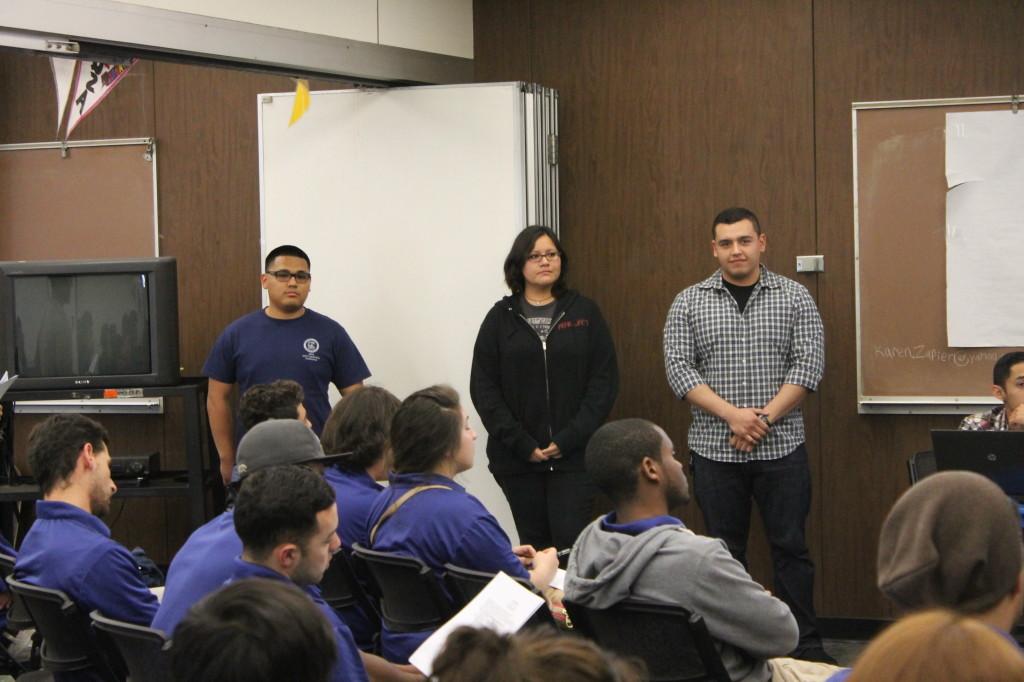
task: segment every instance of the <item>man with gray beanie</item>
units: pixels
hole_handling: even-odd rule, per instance
[[[204,596],[220,587],[233,574],[235,558],[241,554],[242,544],[234,528],[234,508],[232,507],[195,530],[174,557],[169,567],[163,600],[151,626],[170,635],[191,606]],[[335,461],[345,454],[325,456],[316,434],[298,419],[272,419],[256,425],[242,438],[237,451],[238,486],[244,484],[244,479],[253,472],[276,465],[289,465],[318,466]]]
[[[902,612],[941,607],[970,616],[988,625],[1016,644],[1009,634],[1024,608],[1021,520],[1018,508],[997,485],[986,477],[968,471],[948,471],[931,475],[914,485],[899,498],[883,523],[880,534],[877,567],[879,588]],[[828,682],[844,681],[851,671],[845,670],[831,678]]]
[[[1023,606],[1021,520],[1018,508],[996,484],[984,476],[964,471],[935,473],[909,489],[896,503],[883,524],[880,535],[878,557],[878,583],[880,590],[900,608],[907,611],[935,607],[944,607],[973,616],[1008,634],[1020,615]]]

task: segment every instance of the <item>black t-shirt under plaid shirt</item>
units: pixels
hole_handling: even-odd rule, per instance
[[[814,391],[821,379],[824,366],[824,335],[822,322],[814,301],[805,286],[761,267],[760,277],[742,313],[733,297],[724,285],[720,270],[707,279],[684,290],[675,299],[668,314],[663,337],[666,374],[672,390],[680,398],[699,385],[706,384],[720,397],[737,407],[763,407],[777,394],[783,384],[795,384]],[[767,436],[749,453],[743,453],[729,446],[730,430],[726,422],[692,405],[693,421],[689,431],[688,447],[708,459],[726,462],[776,459],[787,455],[805,440],[801,411],[799,407],[777,421]]]

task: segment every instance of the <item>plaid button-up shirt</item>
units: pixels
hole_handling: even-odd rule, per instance
[[[1004,431],[1008,430],[1008,417],[1005,410],[1005,405],[999,405],[988,412],[970,415],[963,419],[959,428],[961,430],[987,430]]]
[[[680,398],[699,385],[705,384],[719,396],[736,407],[764,407],[778,392],[783,384],[792,384],[815,390],[822,377],[824,366],[824,335],[822,322],[814,301],[805,286],[762,267],[761,273],[743,313],[724,284],[720,270],[705,280],[682,291],[673,302],[666,321],[663,338],[666,373],[671,389]],[[768,435],[748,454],[729,446],[730,429],[727,422],[692,405],[693,420],[688,437],[688,448],[709,459],[726,462],[776,459],[787,455],[806,440],[800,407],[776,421]]]

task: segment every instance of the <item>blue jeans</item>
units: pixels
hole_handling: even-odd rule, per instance
[[[808,453],[802,443],[793,452],[779,459],[738,463],[720,462],[708,459],[691,450],[691,471],[694,492],[709,534],[724,540],[733,556],[745,566],[752,502],[756,502],[761,515],[770,547],[773,563],[774,594],[789,606],[799,626],[800,638],[798,649],[822,646],[813,603],[814,566],[808,551],[805,536],[805,523],[810,509],[811,489]]]

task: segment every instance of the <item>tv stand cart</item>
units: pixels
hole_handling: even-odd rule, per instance
[[[215,505],[223,506],[223,490],[220,480],[219,469],[215,461],[216,451],[212,444],[206,420],[205,406],[207,389],[207,378],[183,378],[179,384],[171,386],[154,386],[131,389],[134,397],[152,398],[159,397],[183,400],[185,472],[177,471],[162,471],[152,476],[144,486],[120,486],[114,498],[155,497],[187,497],[191,529],[197,528],[207,520],[207,490],[212,488]],[[23,401],[96,399],[108,397],[111,389],[95,388],[28,390],[19,391],[16,385],[4,395],[4,402]],[[0,503],[39,499],[41,494],[36,483],[0,485]],[[7,435],[8,442],[13,442],[9,427]]]

